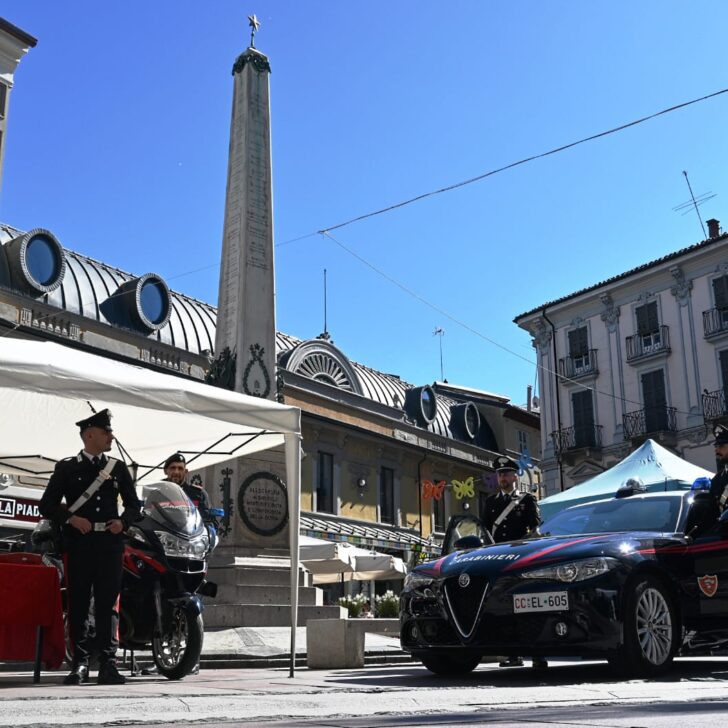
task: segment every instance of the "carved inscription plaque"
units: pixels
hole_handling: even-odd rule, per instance
[[[288,521],[288,508],[286,487],[281,479],[273,473],[267,472],[257,472],[246,478],[240,488],[238,495],[238,508],[240,516],[247,527],[254,533],[264,536],[273,536],[282,531]]]

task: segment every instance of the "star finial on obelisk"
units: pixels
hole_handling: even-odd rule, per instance
[[[251,29],[251,39],[250,43],[251,47],[255,47],[254,39],[257,32],[260,26],[260,22],[255,14],[248,16],[249,25]]]

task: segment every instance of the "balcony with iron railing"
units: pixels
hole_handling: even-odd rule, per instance
[[[594,376],[598,373],[597,360],[597,349],[591,349],[579,354],[571,354],[563,358],[559,359],[559,375],[567,380],[590,376]]]
[[[702,396],[703,414],[705,423],[714,423],[720,420],[728,419],[728,400],[726,389],[721,389],[711,392],[704,392]]]
[[[630,362],[652,356],[663,354],[667,354],[670,352],[669,331],[669,327],[665,325],[661,325],[655,330],[648,333],[636,334],[632,336],[626,337],[626,343],[627,361]]]
[[[728,333],[728,309],[724,308],[713,308],[702,312],[703,320],[704,338],[709,339]]]
[[[664,406],[640,409],[623,415],[624,440],[642,439],[658,433],[676,433],[677,429],[676,422],[676,408]]]
[[[591,425],[578,427],[574,426],[561,429],[552,433],[551,434],[556,452],[559,455],[583,449],[601,450],[602,446],[602,426],[598,425]]]

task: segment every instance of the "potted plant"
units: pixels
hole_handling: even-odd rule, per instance
[[[379,618],[396,618],[399,614],[399,597],[389,590],[384,593],[385,594],[375,596],[375,616]]]
[[[352,596],[347,595],[339,598],[338,602],[340,606],[344,607],[348,610],[350,618],[355,618],[360,616],[367,600],[364,594],[360,593]]]

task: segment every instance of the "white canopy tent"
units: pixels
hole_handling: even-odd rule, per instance
[[[539,502],[542,518],[547,518],[563,509],[580,503],[608,497],[615,494],[619,487],[629,478],[639,478],[649,491],[670,490],[689,488],[696,479],[702,477],[712,478],[712,473],[681,458],[649,438],[636,450],[606,471],[574,487],[543,499]]]
[[[80,451],[81,444],[75,422],[107,407],[112,411],[114,432],[127,452],[138,465],[138,483],[152,482],[163,478],[162,464],[171,451],[183,451],[191,468],[197,469],[284,444],[285,452],[291,562],[291,676],[294,670],[298,596],[300,497],[300,410],[183,378],[104,358],[55,343],[2,337],[0,341],[0,406],[4,415],[0,424],[0,472],[23,476],[50,477],[56,461]]]

